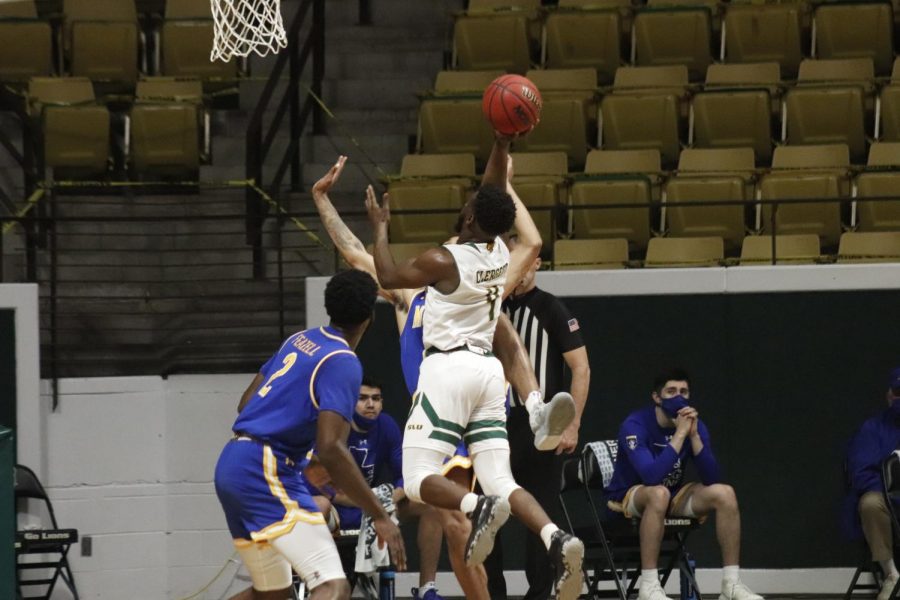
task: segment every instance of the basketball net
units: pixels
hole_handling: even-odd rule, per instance
[[[276,53],[287,46],[287,41],[280,8],[280,0],[210,0],[213,18],[215,24],[213,46],[210,56],[211,62],[217,60],[228,61],[235,56],[248,56],[252,51],[262,57],[272,53]]]

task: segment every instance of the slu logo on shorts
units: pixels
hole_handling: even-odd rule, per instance
[[[411,423],[406,426],[407,431],[408,430],[422,430],[424,426],[421,424],[413,424]]]

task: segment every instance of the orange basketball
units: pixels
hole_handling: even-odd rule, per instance
[[[485,91],[482,105],[484,114],[495,130],[504,135],[512,135],[528,132],[539,122],[541,113],[542,101],[540,92],[530,80],[520,75],[504,75],[491,82]]]

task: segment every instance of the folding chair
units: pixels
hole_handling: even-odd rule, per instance
[[[585,574],[588,585],[587,599],[614,598],[625,600],[635,594],[640,571],[639,518],[624,518],[607,510],[604,489],[612,477],[618,448],[616,439],[587,443],[580,458],[571,459],[565,463],[561,483],[560,502],[569,529],[585,542],[585,566],[590,572]],[[685,543],[690,532],[699,526],[698,519],[678,518],[667,518],[659,559],[661,567],[661,585],[665,586],[673,569],[677,567],[697,598],[701,597],[686,551]],[[612,581],[615,589],[600,589],[600,583]]]
[[[78,541],[78,532],[74,529],[59,529],[53,508],[44,488],[33,471],[26,466],[16,465],[15,472],[16,476],[14,494],[16,500],[33,499],[42,502],[48,515],[50,528],[22,531],[17,535],[16,548],[17,590],[21,600],[38,599],[49,600],[52,596],[57,581],[61,580],[68,588],[75,600],[79,598],[67,557],[70,546]],[[33,578],[22,578],[25,572],[44,572],[53,570],[49,577]],[[26,596],[23,590],[36,588],[46,586],[45,594]],[[24,561],[20,559],[28,555],[39,555],[38,560]]]

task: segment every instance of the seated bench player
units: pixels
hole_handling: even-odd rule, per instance
[[[618,438],[619,450],[613,475],[606,489],[609,509],[628,518],[639,517],[641,572],[639,600],[668,600],[659,582],[657,565],[666,515],[694,518],[716,513],[716,531],[724,566],[719,600],[763,600],[741,582],[739,574],[740,516],[736,496],[732,487],[720,482],[719,467],[711,449],[709,432],[690,403],[689,375],[681,369],[672,369],[661,374],[655,378],[651,394],[652,404],[630,414],[621,425]],[[702,482],[684,482],[684,466],[687,459],[693,460]]]

